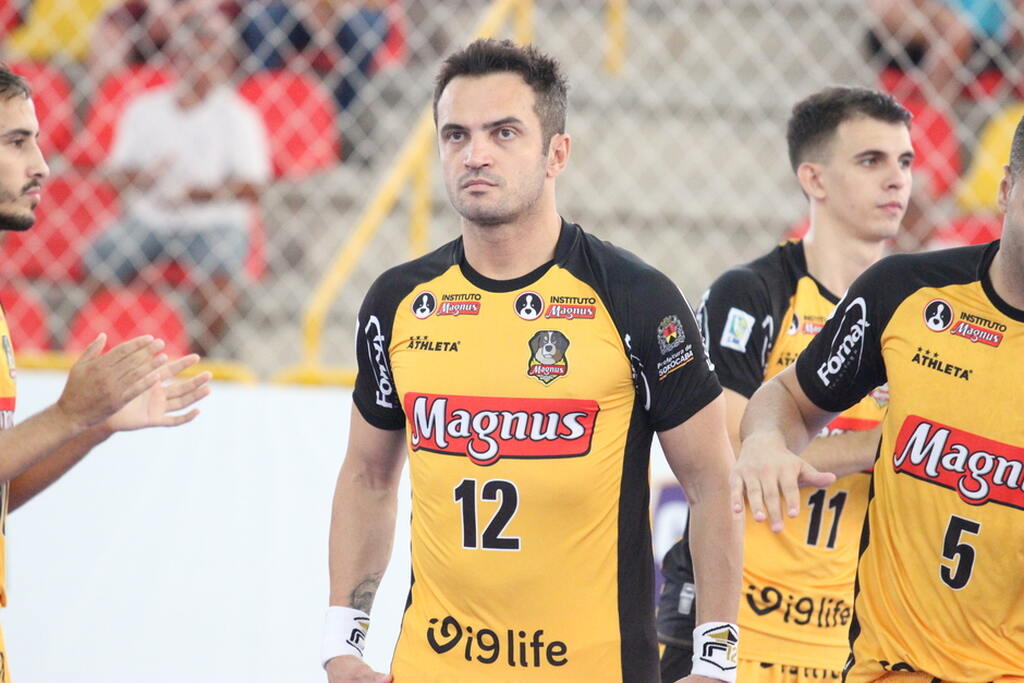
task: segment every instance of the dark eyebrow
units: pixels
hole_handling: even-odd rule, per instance
[[[854,158],[857,159],[864,157],[880,156],[884,156],[887,154],[880,150],[873,149],[869,149],[860,152],[854,155]]]
[[[442,136],[450,132],[459,132],[467,130],[463,125],[449,123],[441,127],[440,133]]]
[[[38,132],[23,128],[16,128],[3,132],[0,137],[9,139],[19,137],[34,137],[38,136]]]
[[[519,119],[513,116],[510,116],[496,121],[484,124],[484,129],[490,130],[510,125],[518,125],[522,126],[523,122]]]

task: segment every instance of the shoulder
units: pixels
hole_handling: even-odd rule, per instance
[[[418,286],[437,277],[458,263],[458,240],[454,240],[421,257],[387,269],[376,278],[367,293],[366,301],[391,301],[395,306]]]
[[[777,294],[786,299],[794,290],[799,274],[799,268],[794,250],[799,247],[794,243],[786,243],[778,246],[767,253],[747,263],[731,268],[715,279],[709,288],[711,296],[728,296],[764,297],[766,300]]]
[[[875,291],[897,299],[903,299],[920,289],[970,283],[979,279],[982,264],[990,249],[995,248],[993,243],[910,254],[901,254],[885,257],[867,269],[858,280],[857,286],[862,291]]]
[[[677,289],[668,276],[630,251],[577,228],[579,236],[579,254],[592,272],[593,277],[620,291],[636,291],[640,293],[652,286],[663,287],[667,286]]]

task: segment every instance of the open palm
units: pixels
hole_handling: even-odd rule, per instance
[[[170,427],[181,425],[191,421],[199,414],[198,408],[184,413],[177,412],[190,407],[210,393],[209,382],[212,376],[208,371],[187,379],[169,381],[186,369],[199,361],[199,355],[192,354],[167,363],[161,373],[159,381],[127,404],[107,420],[107,427],[113,431],[128,431],[157,426]]]

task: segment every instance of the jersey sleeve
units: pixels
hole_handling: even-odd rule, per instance
[[[771,335],[774,329],[770,299],[766,286],[759,276],[747,268],[737,268],[727,272],[714,282],[705,294],[697,315],[706,352],[722,386],[749,399],[763,382],[767,356],[773,342]]]
[[[796,360],[796,374],[801,387],[810,400],[821,409],[839,413],[854,405],[875,388],[888,382],[881,346],[882,333],[898,304],[893,293],[901,279],[895,259],[886,259],[868,269],[856,280],[842,300],[837,305],[821,330]]]
[[[676,286],[665,275],[649,269],[633,283],[630,310],[629,330],[626,337],[639,397],[648,413],[650,424],[655,431],[663,431],[681,424],[707,405],[721,393],[721,387],[707,360],[696,321],[688,303]]]
[[[381,429],[393,430],[404,428],[405,418],[394,382],[390,359],[391,338],[397,302],[389,294],[385,274],[374,283],[363,302],[357,320],[356,341],[357,374],[353,395],[353,402],[363,417],[372,425]]]

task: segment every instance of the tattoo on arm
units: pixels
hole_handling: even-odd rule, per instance
[[[352,608],[368,613],[370,612],[375,595],[383,575],[383,571],[366,576],[355,588],[350,595],[350,603]]]

